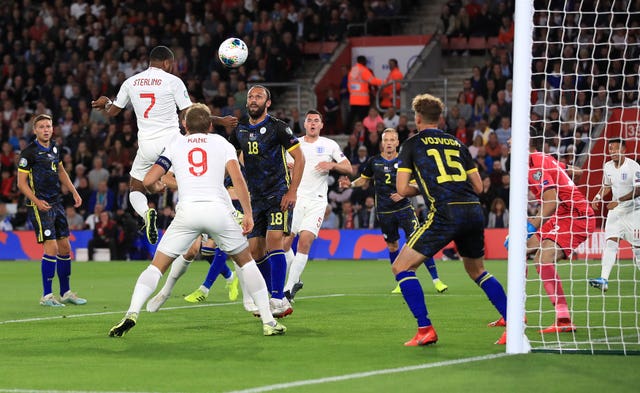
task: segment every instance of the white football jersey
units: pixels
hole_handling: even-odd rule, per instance
[[[176,178],[180,203],[187,202],[218,202],[233,209],[230,197],[224,185],[226,165],[229,160],[237,160],[236,150],[226,139],[216,134],[208,134],[198,133],[191,135],[183,136],[178,134],[162,154],[160,159],[165,158],[169,161]]]
[[[612,195],[612,200],[616,200],[632,191],[636,187],[640,186],[640,165],[634,160],[626,157],[618,169],[612,160],[605,163],[604,168],[603,185],[611,187]],[[635,208],[640,208],[640,195],[634,199],[627,201],[620,202],[616,209],[620,209],[631,210]]]
[[[176,107],[182,110],[192,105],[188,92],[182,80],[176,76],[159,68],[149,67],[148,69],[126,79],[122,85],[113,104],[120,108],[124,108],[130,101],[135,112],[138,128],[138,141],[144,141],[165,138],[179,131],[179,119]]]
[[[305,166],[301,182],[298,188],[297,195],[308,198],[322,200],[326,201],[328,189],[328,172],[321,172],[316,169],[317,164],[321,162],[340,162],[346,158],[339,146],[334,140],[321,136],[313,143],[306,142],[304,137],[298,138],[305,160]]]

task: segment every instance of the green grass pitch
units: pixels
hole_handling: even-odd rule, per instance
[[[431,317],[439,336],[438,344],[420,348],[406,348],[401,345],[415,334],[416,324],[401,296],[389,294],[395,284],[387,261],[310,261],[303,277],[305,285],[296,299],[293,314],[282,321],[289,328],[285,336],[263,337],[260,321],[244,311],[241,302],[228,302],[222,279],[216,282],[207,302],[194,306],[181,299],[200,285],[208,266],[205,262],[195,262],[176,287],[173,296],[157,314],[141,313],[137,326],[122,338],[108,338],[107,331],[122,317],[128,306],[135,280],[147,262],[73,263],[72,289],[88,299],[88,305],[53,309],[40,306],[38,300],[41,295],[40,264],[36,262],[0,262],[0,281],[3,294],[0,304],[0,392],[60,392],[267,392],[523,392],[635,392],[640,384],[640,357],[608,355],[563,355],[544,353],[510,356],[504,354],[505,347],[493,345],[503,330],[485,326],[498,316],[481,290],[466,276],[461,262],[438,262],[440,276],[451,287],[446,294],[436,294],[425,268],[419,270]],[[489,260],[486,268],[506,284],[506,262]]]

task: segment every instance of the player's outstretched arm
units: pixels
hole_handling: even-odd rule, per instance
[[[237,127],[238,123],[238,119],[236,117],[232,116],[226,116],[222,117],[216,116],[211,116],[213,126],[222,126],[226,128],[233,128]]]
[[[122,108],[120,108],[113,104],[109,98],[105,96],[101,96],[96,100],[91,102],[92,109],[93,108],[104,110],[107,115],[111,117],[117,116],[121,112]]]
[[[370,180],[369,178],[364,178],[361,176],[352,181],[350,181],[349,177],[345,175],[339,177],[338,181],[340,189],[341,188],[354,188],[367,186],[369,184]]]

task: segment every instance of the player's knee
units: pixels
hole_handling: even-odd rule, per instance
[[[619,246],[619,239],[615,238],[611,238],[613,239],[607,239],[605,245],[606,250],[615,253],[617,253]]]
[[[391,252],[395,252],[398,251],[399,247],[399,243],[396,241],[394,242],[387,242],[387,246],[389,251]]]

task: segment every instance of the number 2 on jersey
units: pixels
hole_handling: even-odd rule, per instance
[[[149,105],[145,111],[143,116],[144,118],[148,118],[148,114],[155,104],[156,101],[154,93],[141,93],[140,96],[141,99],[149,99],[151,100]]]
[[[444,149],[443,151],[445,160],[444,160],[440,151],[436,149],[428,149],[427,154],[435,159],[439,174],[436,179],[439,184],[452,181],[457,182],[462,181],[466,181],[467,175],[462,164],[459,160],[460,153],[458,150],[450,149]],[[455,174],[449,174],[448,169],[458,172]],[[445,166],[445,162],[446,160],[446,168]]]
[[[207,160],[207,155],[206,151],[201,148],[197,147],[189,151],[188,156],[188,160],[191,165],[193,165],[189,167],[189,172],[193,175],[197,177],[204,175],[208,171]]]

